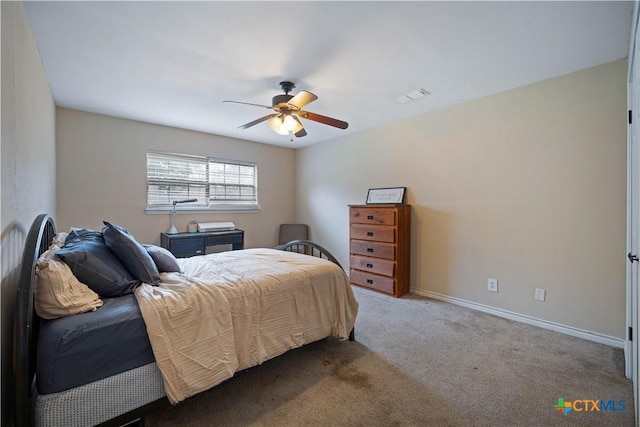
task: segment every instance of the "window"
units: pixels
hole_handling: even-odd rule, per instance
[[[258,208],[257,191],[257,165],[253,163],[179,154],[154,152],[147,152],[147,209],[151,210],[172,207],[173,200],[197,199],[197,202],[182,205],[181,209],[242,210],[254,210]]]

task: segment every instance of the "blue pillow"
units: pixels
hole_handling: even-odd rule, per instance
[[[159,272],[181,272],[180,267],[174,255],[168,250],[164,248],[157,246],[153,245],[143,244],[142,246],[145,248],[155,263],[157,267]]]
[[[56,257],[60,258],[69,266],[76,278],[102,297],[116,297],[131,293],[140,283],[125,267],[118,258],[106,245],[101,233],[93,230],[82,229],[69,233],[62,248],[56,252]]]
[[[142,282],[157,286],[160,280],[159,276],[159,272],[153,259],[142,245],[138,243],[130,233],[122,227],[103,221],[105,226],[102,230],[102,234],[107,247],[112,250],[126,268],[134,277]]]

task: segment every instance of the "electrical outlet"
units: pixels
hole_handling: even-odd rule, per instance
[[[534,296],[535,300],[536,300],[544,302],[545,301],[545,297],[546,291],[543,289],[537,288],[536,287]]]
[[[498,292],[498,281],[497,279],[489,278],[488,281],[488,291],[494,292]]]

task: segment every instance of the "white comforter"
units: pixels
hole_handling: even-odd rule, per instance
[[[250,249],[188,258],[179,260],[183,273],[162,273],[160,287],[144,284],[137,288],[135,294],[143,316],[157,364],[163,375],[166,393],[170,401],[175,404],[188,397],[208,389],[233,376],[236,371],[255,366],[288,350],[330,336],[346,339],[353,328],[358,306],[344,271],[332,262],[310,256],[270,249]]]

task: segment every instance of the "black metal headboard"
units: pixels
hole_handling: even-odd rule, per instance
[[[16,425],[20,427],[33,425],[32,397],[33,399],[36,359],[36,349],[39,320],[34,310],[35,267],[39,256],[46,251],[55,234],[55,225],[53,220],[48,214],[41,214],[36,217],[28,233],[23,255],[17,292],[16,307],[16,313],[14,323],[14,370],[16,393]]]

